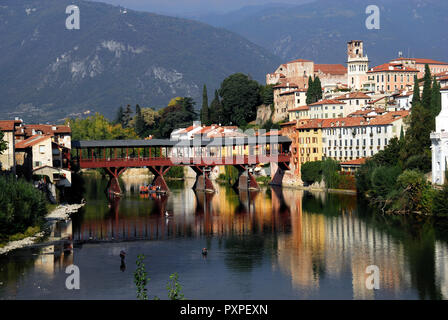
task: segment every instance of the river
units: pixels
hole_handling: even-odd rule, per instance
[[[431,223],[403,217],[386,217],[374,212],[351,195],[306,192],[293,189],[264,188],[259,192],[236,192],[231,188],[219,186],[215,194],[196,193],[191,189],[192,181],[170,183],[171,192],[168,196],[144,198],[136,190],[143,180],[131,179],[125,182],[125,196],[115,205],[109,205],[104,193],[107,181],[96,178],[85,178],[86,206],[68,222],[59,224],[49,239],[53,242],[15,251],[0,257],[0,299],[136,299],[136,288],[134,281],[137,255],[144,254],[146,267],[150,280],[148,284],[149,297],[167,298],[166,287],[170,274],[177,272],[186,299],[448,299],[448,243],[440,237]],[[67,290],[65,283],[67,278],[66,267],[75,264],[80,270],[80,290]],[[379,272],[379,289],[372,290],[366,287],[366,267],[376,265]],[[123,250],[127,253],[123,264],[120,259],[119,253]],[[73,244],[72,251],[63,252],[67,245]],[[203,247],[208,249],[207,257],[200,254]]]

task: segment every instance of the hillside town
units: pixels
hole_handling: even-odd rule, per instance
[[[272,73],[266,75],[266,83],[274,86],[274,105],[272,118],[281,124],[281,132],[292,139],[291,154],[291,168],[295,176],[300,176],[300,166],[307,162],[331,158],[340,162],[342,169],[353,173],[367,158],[371,157],[387,146],[391,138],[406,134],[413,100],[414,77],[418,78],[420,92],[423,91],[423,80],[425,65],[428,65],[432,74],[441,87],[443,111],[448,108],[446,100],[448,86],[448,63],[425,58],[405,58],[401,56],[383,64],[371,67],[362,41],[352,40],[347,43],[347,65],[337,64],[317,64],[309,60],[299,59],[282,64]],[[320,80],[322,91],[321,100],[307,104],[307,94],[310,78]],[[443,185],[444,178],[439,175],[438,180]],[[437,132],[444,130],[441,125]],[[443,160],[441,166],[444,168]]]
[[[405,58],[401,56],[378,66],[370,67],[368,57],[364,49],[363,41],[354,40],[347,42],[347,66],[340,64],[316,64],[310,60],[298,59],[280,65],[274,72],[266,75],[266,85],[272,85],[273,97],[271,120],[279,124],[282,129],[259,133],[264,135],[282,135],[292,139],[291,150],[290,170],[285,174],[283,184],[302,185],[301,174],[301,166],[308,162],[332,159],[340,163],[342,172],[353,174],[366,160],[385,148],[391,139],[405,135],[409,124],[409,117],[412,107],[414,79],[418,79],[420,92],[423,90],[423,78],[426,64],[441,87],[442,100],[445,105],[448,85],[448,63],[425,58]],[[43,176],[53,185],[60,187],[69,187],[71,183],[70,158],[71,142],[71,128],[65,125],[42,125],[24,124],[21,119],[0,121],[0,130],[4,132],[8,148],[0,157],[1,169],[29,178]],[[170,140],[182,140],[223,138],[232,139],[251,135],[235,125],[205,124],[195,120],[190,127],[174,128],[170,134]],[[432,182],[443,184],[444,178],[443,148],[435,148],[434,167],[439,168]],[[310,102],[308,94],[311,81],[319,81],[321,90],[317,95],[318,101]],[[224,172],[224,167],[216,166],[211,173],[214,179]],[[443,138],[443,124],[439,121],[438,134],[432,136]],[[258,174],[274,173],[276,169],[271,167],[268,171],[257,169]],[[243,154],[248,154],[247,146],[239,151]],[[252,134],[258,135],[259,131],[256,127]]]

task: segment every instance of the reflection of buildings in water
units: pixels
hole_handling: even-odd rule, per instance
[[[46,246],[41,248],[37,258],[34,263],[35,269],[36,269],[45,273],[52,278],[55,271],[64,268],[73,263],[73,245],[72,241],[73,233],[73,225],[71,220],[66,221],[58,221],[52,224],[48,241],[61,241],[60,243],[53,245]]]
[[[446,253],[448,252],[448,243],[440,241],[435,241],[435,274],[436,282],[440,288],[443,299],[448,299],[448,257]]]
[[[65,268],[73,263],[74,259],[73,255],[73,251],[68,251],[64,252],[64,248],[69,244],[71,245],[71,241],[70,243],[62,243],[55,245],[46,246],[41,249],[35,261],[34,262],[34,266],[36,270],[46,274],[49,278],[53,278],[56,270],[57,271],[65,270]]]
[[[291,212],[291,234],[282,233],[278,238],[278,243],[277,262],[280,269],[291,276],[292,285],[295,287],[305,288],[311,291],[319,287],[319,281],[321,274],[325,269],[323,258],[325,243],[325,238],[324,217],[320,215],[315,215],[302,213],[302,199],[300,196],[296,201]]]
[[[340,208],[338,216],[326,216],[322,214],[302,212],[302,200],[293,202],[291,197],[284,192],[285,201],[290,202],[291,214],[291,234],[283,233],[278,236],[278,267],[284,272],[291,275],[291,279],[294,286],[310,289],[319,288],[319,281],[323,276],[327,278],[339,278],[348,270],[352,276],[353,299],[368,299],[374,297],[374,291],[366,289],[366,267],[370,265],[377,265],[380,269],[380,288],[394,294],[404,287],[410,287],[410,274],[406,266],[403,245],[392,240],[390,236],[383,232],[372,228],[352,214],[356,206],[347,201],[345,208]],[[322,195],[321,200],[326,198]]]

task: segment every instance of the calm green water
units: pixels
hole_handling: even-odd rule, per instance
[[[166,298],[166,284],[171,273],[177,272],[186,298],[191,299],[448,299],[448,243],[441,239],[430,223],[401,218],[391,218],[369,212],[354,196],[304,192],[290,189],[265,189],[257,193],[236,193],[232,189],[219,187],[215,194],[194,193],[190,188],[193,182],[171,184],[171,195],[160,198],[143,198],[135,191],[143,180],[127,181],[125,185],[126,195],[116,206],[110,206],[103,193],[107,182],[97,179],[87,179],[85,184],[87,205],[71,222],[58,225],[51,239],[64,241],[16,251],[0,258],[0,299],[135,299],[136,293],[133,276],[137,254],[144,254],[148,273],[151,278],[148,286],[150,295]],[[67,290],[65,286],[67,266],[73,264],[80,268],[80,290]],[[379,290],[366,289],[366,268],[369,264],[379,267]],[[72,252],[66,255],[62,249],[70,243],[74,244]],[[122,249],[127,253],[124,265],[120,262],[119,254]],[[207,258],[201,255],[202,247],[207,247],[209,252]],[[170,216],[164,217],[167,210]]]

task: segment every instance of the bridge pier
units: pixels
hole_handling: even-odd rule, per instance
[[[272,177],[270,184],[272,185],[281,186],[283,182],[283,178],[285,173],[285,171],[290,170],[290,169],[287,163],[283,162],[279,162],[278,164],[274,164],[274,165],[270,167],[275,167],[273,166],[277,165],[277,170],[275,170],[275,174]],[[272,171],[271,174],[272,176]]]
[[[234,187],[243,190],[260,190],[260,188],[255,178],[251,172],[250,173],[250,169],[251,169],[249,165],[234,165],[234,166],[238,171],[238,180],[235,182]]]
[[[150,166],[148,167],[150,171],[154,176],[154,178],[151,184],[157,187],[161,187],[159,188],[163,191],[169,192],[169,188],[164,178],[164,175],[168,172],[171,167],[169,166]]]
[[[202,190],[208,192],[214,192],[215,190],[211,179],[210,178],[210,173],[213,169],[213,166],[191,166],[191,167],[196,174],[196,180],[194,186],[193,184],[193,189],[196,190]]]
[[[123,172],[126,168],[111,168],[107,167],[106,169],[108,173],[110,178],[109,181],[106,191],[110,197],[113,197],[120,196],[122,193],[119,182],[118,178]]]

